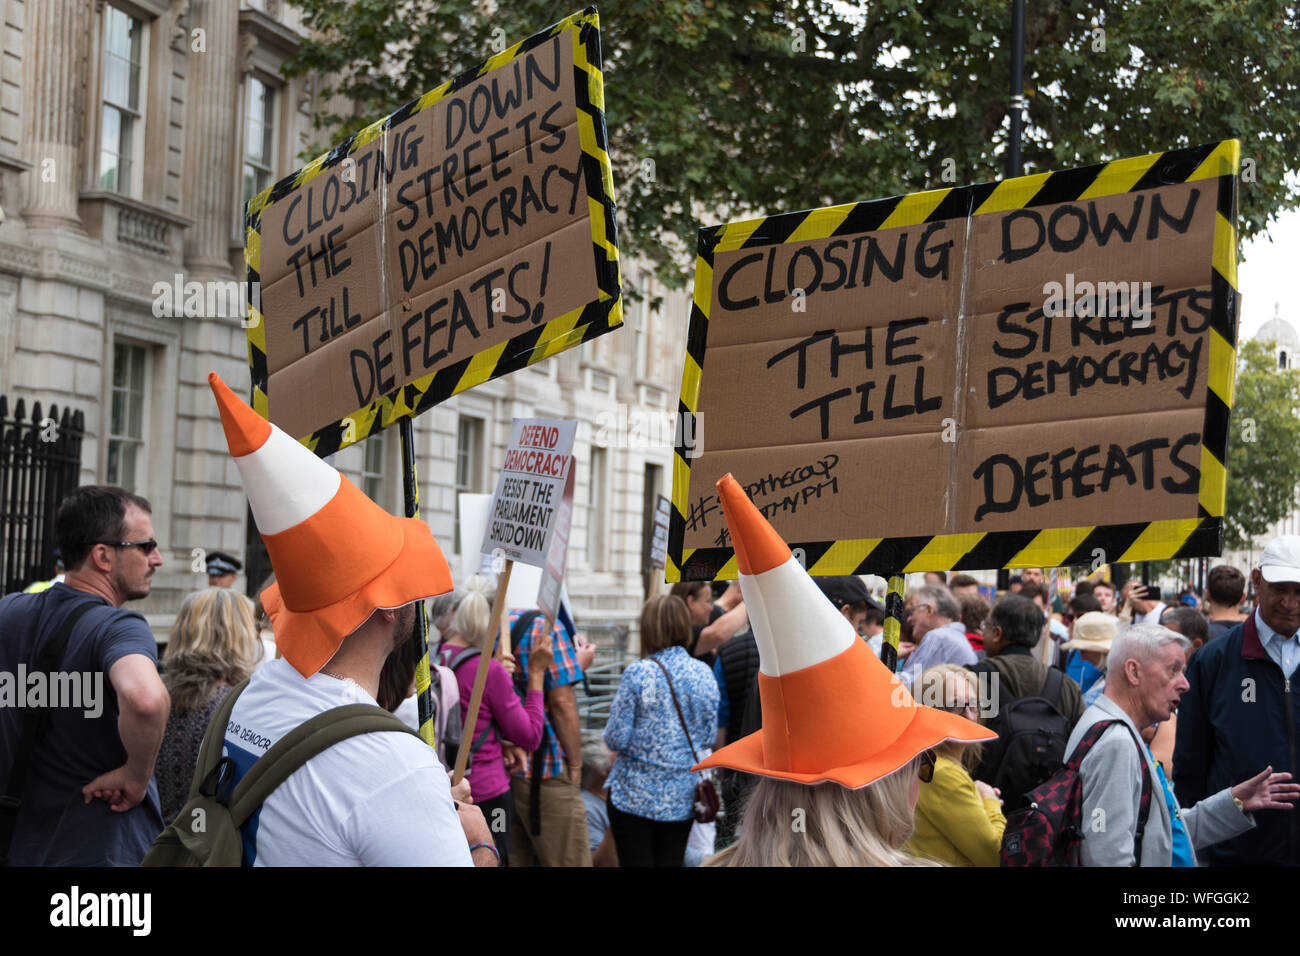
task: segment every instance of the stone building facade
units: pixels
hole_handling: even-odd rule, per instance
[[[279,67],[294,51],[302,26],[292,5],[274,0],[0,0],[4,31],[0,94],[0,394],[82,409],[88,421],[80,471],[83,483],[120,483],[151,499],[164,558],[150,598],[137,605],[163,637],[183,594],[206,583],[197,548],[244,553],[249,518],[238,474],[228,454],[205,375],[214,369],[240,392],[249,389],[245,336],[236,307],[210,303],[196,316],[168,308],[161,287],[197,281],[219,290],[243,278],[242,202],[325,147],[310,127],[320,84],[315,77],[284,80]],[[671,416],[676,407],[690,293],[668,293],[626,259],[623,280],[646,298],[627,302],[625,327],[538,365],[462,394],[415,420],[422,513],[458,572],[457,491],[491,492],[513,417],[541,416],[579,419],[575,510],[567,583],[580,622],[632,624],[646,591],[643,563],[649,507],[671,484]],[[403,487],[396,429],[338,453],[334,463],[381,504],[399,512]],[[466,66],[481,57],[467,50]]]

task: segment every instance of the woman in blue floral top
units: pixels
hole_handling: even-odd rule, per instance
[[[605,744],[618,755],[608,781],[610,822],[621,866],[682,866],[693,818],[693,794],[700,775],[689,770],[697,760],[692,751],[702,760],[710,751],[715,732],[719,688],[708,666],[691,658],[687,650],[692,634],[690,613],[682,599],[667,594],[649,599],[643,608],[640,621],[642,659],[626,669],[619,686],[604,735]],[[675,707],[665,668],[690,733],[689,743]]]

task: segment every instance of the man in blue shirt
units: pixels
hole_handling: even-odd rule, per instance
[[[906,663],[898,675],[904,686],[910,687],[925,669],[943,663],[954,663],[964,666],[974,665],[978,660],[966,637],[959,606],[945,586],[938,585],[926,585],[908,592],[904,608],[904,617],[909,619],[916,642],[913,648],[900,648],[900,657],[907,650]]]
[[[149,595],[153,573],[163,563],[146,500],[116,487],[84,486],[63,499],[56,516],[56,534],[67,565],[66,579],[37,594],[14,594],[0,600],[0,768],[0,794],[9,789],[13,757],[32,707],[42,707],[49,719],[29,764],[9,854],[11,866],[137,866],[163,826],[153,772],[171,703],[157,672],[155,639],[143,616],[121,606]],[[36,700],[28,694],[40,649],[81,606],[88,606],[73,628],[55,673],[46,677],[51,699]],[[62,699],[73,690],[77,699]]]

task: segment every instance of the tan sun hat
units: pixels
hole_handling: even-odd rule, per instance
[[[1063,644],[1062,648],[1066,650],[1095,651],[1108,652],[1117,633],[1117,619],[1113,616],[1097,611],[1089,611],[1077,618],[1074,623],[1072,639]]]

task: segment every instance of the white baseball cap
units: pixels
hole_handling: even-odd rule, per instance
[[[1300,582],[1300,535],[1284,535],[1276,538],[1266,546],[1260,560],[1260,572],[1265,581],[1271,584],[1283,582]]]

